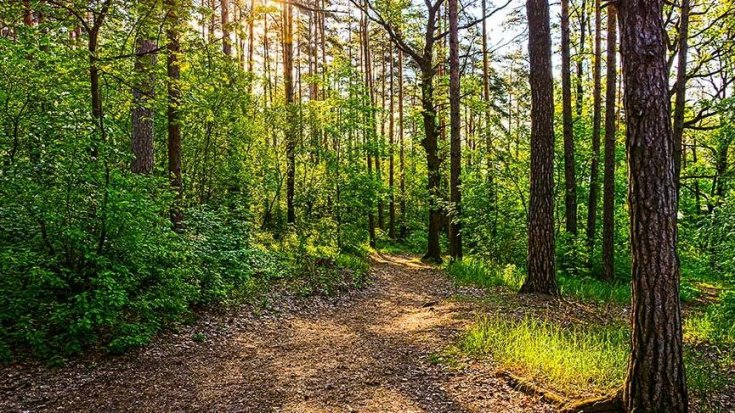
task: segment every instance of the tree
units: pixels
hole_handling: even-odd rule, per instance
[[[590,166],[590,177],[588,209],[586,234],[587,238],[587,246],[590,263],[594,247],[596,228],[597,208],[599,196],[599,168],[601,124],[601,9],[600,0],[595,0],[595,27],[594,48],[593,71],[593,119],[592,142],[592,152]]]
[[[232,44],[230,36],[229,8],[229,0],[221,0],[221,20],[223,40],[222,46],[223,52],[226,56],[231,57],[232,55]]]
[[[287,115],[286,136],[286,151],[287,165],[286,176],[287,186],[286,190],[287,194],[287,222],[291,224],[295,223],[296,217],[294,202],[295,190],[295,153],[296,149],[297,117],[295,113],[294,106],[293,65],[293,28],[292,5],[290,0],[285,0],[283,5],[282,18],[283,73],[284,79],[285,102]]]
[[[677,201],[674,158],[674,143],[670,118],[670,106],[663,18],[663,0],[623,0],[619,4],[625,111],[627,124],[626,132],[628,149],[630,230],[632,259],[632,346],[623,398],[627,410],[639,412],[687,412],[688,400],[682,356],[682,324],[679,294],[679,263],[677,253]]]
[[[617,125],[616,120],[617,48],[617,11],[614,5],[607,5],[607,55],[605,132],[603,192],[603,222],[602,245],[603,279],[610,281],[614,278],[614,244],[615,224],[614,220],[615,198],[615,162]]]
[[[526,4],[528,20],[529,36],[530,85],[532,93],[531,112],[531,146],[530,205],[528,221],[528,275],[521,288],[521,293],[541,293],[554,295],[558,294],[555,270],[554,207],[554,192],[554,170],[553,163],[554,141],[553,118],[553,86],[551,52],[551,41],[549,5],[547,0],[527,0]]]
[[[462,259],[461,218],[461,165],[462,161],[461,150],[460,96],[460,77],[458,19],[458,0],[448,0],[449,14],[449,57],[450,79],[449,91],[450,97],[450,190],[450,200],[453,210],[449,231],[449,245],[450,253],[453,259]]]
[[[682,154],[683,148],[684,119],[686,100],[687,68],[690,6],[690,0],[682,0],[679,28],[676,79],[674,89],[675,97],[673,118],[674,150],[675,179],[678,193],[680,183]]]
[[[168,106],[167,110],[168,132],[168,170],[170,186],[176,194],[175,204],[171,207],[170,216],[174,230],[181,230],[183,215],[182,205],[183,197],[183,191],[181,165],[181,151],[182,147],[179,109],[181,102],[179,53],[180,54],[178,6],[177,0],[166,0],[168,24],[166,29],[167,45]]]
[[[154,90],[155,76],[153,69],[156,63],[156,45],[151,40],[139,37],[136,41],[136,56],[134,68],[139,80],[133,90],[133,107],[131,111],[132,136],[131,145],[134,158],[131,163],[131,171],[135,173],[149,174],[153,171],[154,149],[154,111],[151,106]]]
[[[569,0],[561,0],[561,59],[563,128],[564,150],[565,192],[565,205],[566,231],[575,238],[577,234],[577,215],[576,172],[573,125],[572,111],[570,45],[569,6]]]

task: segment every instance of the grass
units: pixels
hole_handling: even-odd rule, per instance
[[[511,321],[497,317],[485,317],[475,323],[459,342],[458,349],[466,355],[485,356],[490,355],[504,369],[534,381],[547,388],[553,389],[566,395],[579,395],[602,394],[618,387],[623,380],[628,353],[628,332],[623,328],[592,328],[574,327],[565,329],[553,324],[528,318],[517,321]]]
[[[501,266],[468,256],[461,261],[453,261],[447,265],[446,270],[459,284],[472,285],[484,288],[499,286],[507,287],[515,291],[519,290],[526,275],[514,265]],[[607,282],[588,276],[576,277],[558,273],[557,280],[562,296],[571,297],[584,301],[602,303],[613,303],[621,305],[628,305],[631,300],[631,293],[629,284],[620,282]],[[680,294],[683,301],[690,301],[698,298],[698,293],[691,284],[683,283]]]
[[[629,330],[625,325],[563,327],[550,322],[526,318],[516,321],[498,317],[485,317],[478,320],[464,335],[451,353],[477,357],[489,356],[504,369],[571,398],[608,394],[622,385],[626,373],[629,350]],[[705,395],[728,384],[727,365],[734,361],[726,358],[713,358],[688,345],[685,352],[688,384],[692,393]]]

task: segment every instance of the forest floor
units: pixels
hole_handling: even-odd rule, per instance
[[[368,412],[551,412],[554,408],[540,399],[514,390],[489,363],[467,363],[458,368],[435,362],[436,355],[452,344],[474,319],[478,309],[473,300],[457,300],[457,296],[480,295],[481,291],[457,286],[438,269],[424,265],[409,257],[377,254],[372,260],[369,287],[334,298],[275,299],[265,312],[252,307],[207,312],[193,325],[163,335],[147,347],[124,356],[91,356],[71,362],[60,368],[26,364],[0,367],[0,412],[119,412]]]

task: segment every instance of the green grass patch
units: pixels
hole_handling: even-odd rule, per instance
[[[468,257],[460,261],[453,261],[446,265],[446,270],[458,284],[475,286],[485,288],[500,286],[507,287],[515,291],[519,290],[526,276],[523,271],[514,265],[499,265],[472,257]],[[628,283],[618,281],[612,282],[607,282],[588,276],[576,277],[564,274],[558,274],[557,279],[562,296],[575,298],[583,301],[603,303],[613,303],[621,305],[628,305],[631,300],[631,291]],[[681,300],[685,302],[696,299],[701,294],[691,283],[683,282],[680,291]]]
[[[493,317],[485,317],[473,325],[461,340],[458,346],[461,352],[469,355],[482,356],[490,355],[502,368],[523,376],[547,387],[568,395],[602,394],[619,386],[624,377],[628,353],[628,334],[624,328],[592,328],[582,327],[562,328],[550,323],[527,318],[519,321],[511,321]]]
[[[543,386],[571,397],[583,397],[606,394],[622,385],[626,373],[630,339],[628,327],[623,325],[593,326],[560,326],[554,323],[527,318],[519,320],[509,320],[498,317],[484,317],[477,321],[462,337],[457,345],[449,354],[479,357],[490,356],[503,369],[524,377]],[[715,359],[699,350],[689,342],[685,352],[688,384],[692,393],[704,395],[723,387],[728,383],[727,366],[733,360],[719,356]]]

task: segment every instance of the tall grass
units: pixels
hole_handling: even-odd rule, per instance
[[[628,334],[625,328],[585,328],[579,327],[563,328],[553,324],[528,318],[517,321],[504,320],[498,317],[485,317],[478,321],[461,340],[458,347],[463,353],[473,355],[489,355],[506,370],[516,373],[552,389],[571,396],[587,395],[591,393],[601,394],[614,389],[622,383],[628,356]]]
[[[567,327],[526,317],[520,320],[510,320],[496,316],[487,316],[478,320],[461,338],[455,350],[465,355],[476,356],[491,356],[501,369],[506,370],[570,397],[583,397],[606,394],[622,385],[626,373],[630,340],[628,327],[623,325],[605,326],[576,326]],[[705,395],[729,383],[727,370],[734,360],[728,357],[715,359],[698,351],[688,343],[685,353],[688,386],[694,394]]]

